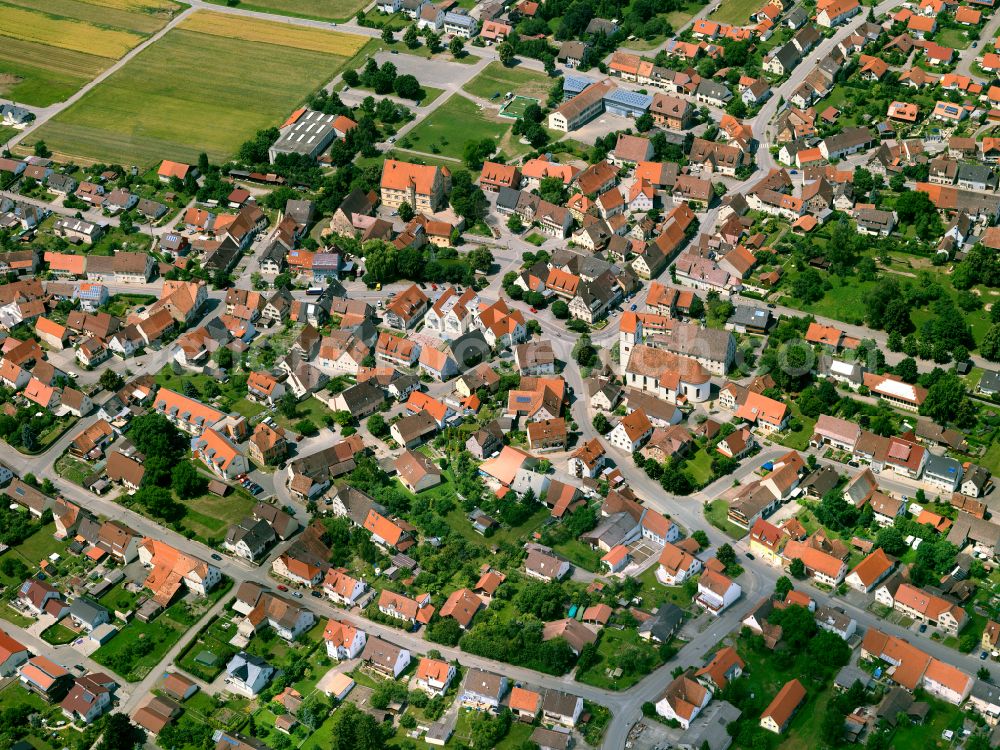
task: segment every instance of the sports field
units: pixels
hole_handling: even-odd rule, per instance
[[[240,0],[237,7],[244,9],[290,16],[336,21],[345,21],[350,19],[367,4],[367,0]],[[209,0],[209,2],[221,5],[227,4],[225,0]]]
[[[1,0],[0,5],[0,96],[28,105],[45,106],[65,99],[163,26],[182,6],[168,0]]]
[[[202,150],[219,162],[231,156],[238,146],[259,129],[280,124],[305,96],[333,77],[367,41],[364,37],[199,11],[142,52],[121,69],[32,134],[30,142],[41,139],[56,153],[72,159],[151,166],[164,158],[193,162]]]
[[[512,119],[516,119],[522,116],[527,108],[532,104],[541,104],[539,99],[517,95],[515,96],[502,107],[500,111],[500,116]]]

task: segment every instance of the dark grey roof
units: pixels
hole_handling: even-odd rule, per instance
[[[374,203],[370,199],[369,194],[360,189],[355,189],[344,198],[338,209],[348,215],[356,214],[369,215],[374,207]]]
[[[969,464],[962,479],[962,483],[972,482],[979,492],[981,492],[991,477],[991,473],[983,467],[973,464]]]
[[[769,324],[771,316],[769,310],[764,308],[759,308],[748,305],[740,305],[735,308],[734,313],[731,317],[728,322],[738,326],[743,326],[766,329]]]
[[[709,79],[703,79],[699,84],[696,90],[696,94],[706,96],[724,101],[728,101],[732,96],[731,91],[725,86]]]
[[[973,687],[971,691],[971,696],[979,699],[994,705],[1000,705],[1000,687],[991,684],[982,680],[977,679],[974,683]]]
[[[684,617],[684,612],[678,607],[671,603],[663,603],[653,617],[640,624],[638,628],[638,633],[649,633],[652,638],[662,642],[668,641],[681,625]]]
[[[521,191],[506,187],[502,187],[497,194],[497,208],[504,208],[510,211],[517,209],[517,203],[521,197]]]
[[[958,482],[964,473],[960,462],[947,456],[941,456],[933,454],[929,454],[924,471],[925,475],[929,474],[933,476],[945,478]]]
[[[614,22],[601,18],[592,18],[585,30],[585,33],[590,34],[603,33],[606,35],[614,34],[617,30],[617,26]]]
[[[350,387],[344,390],[340,395],[346,403],[349,412],[353,415],[364,412],[374,405],[381,404],[384,400],[384,395],[381,389],[377,387],[369,380]]]
[[[804,479],[802,483],[802,487],[807,490],[820,497],[836,487],[839,481],[839,476],[836,470],[832,466],[826,465],[815,470]]]
[[[479,330],[475,329],[454,339],[450,344],[449,348],[455,361],[461,369],[477,364],[482,361],[489,361],[492,349],[487,342],[483,333]]]
[[[772,57],[776,58],[781,64],[783,68],[787,71],[795,67],[799,63],[800,55],[798,48],[791,42],[789,42],[773,52]]]
[[[958,168],[958,180],[976,183],[987,184],[996,178],[989,167],[979,164],[961,163]]]
[[[846,690],[851,688],[856,681],[860,682],[866,688],[870,686],[873,682],[872,676],[867,672],[854,665],[849,664],[843,667],[838,673],[835,678],[835,685],[840,688]]]
[[[383,515],[387,511],[379,502],[365,492],[348,485],[338,487],[336,495],[347,509],[347,515],[356,525],[361,526],[372,509]]]
[[[807,21],[809,16],[807,11],[801,6],[797,5],[790,10],[783,21],[794,28],[799,26]]]
[[[93,625],[102,617],[108,618],[108,610],[97,603],[84,597],[79,597],[74,600],[70,606],[70,615],[88,624]]]
[[[257,520],[251,516],[244,519],[239,523],[229,528],[225,543],[233,545],[243,541],[249,549],[253,550],[265,547],[275,541],[275,532],[271,525],[265,520]]]

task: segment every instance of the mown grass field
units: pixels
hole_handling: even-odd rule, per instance
[[[719,5],[717,10],[709,16],[713,20],[722,23],[728,23],[740,25],[747,23],[751,14],[760,8],[760,4],[755,0],[723,0]]]
[[[281,15],[337,21],[345,21],[351,18],[368,3],[364,0],[240,0],[238,7],[243,9],[274,13]],[[209,2],[225,6],[227,0],[209,0]]]
[[[412,131],[405,137],[403,145],[425,153],[436,154],[461,160],[465,144],[472,134],[478,139],[492,138],[499,139],[507,134],[512,124],[510,120],[502,121],[481,109],[473,102],[460,95],[454,95],[426,118]]]
[[[469,93],[488,100],[497,92],[502,97],[509,91],[521,96],[538,98],[544,101],[547,97],[554,80],[542,73],[525,69],[507,68],[498,62],[492,62],[462,88]]]
[[[279,124],[307,95],[331,78],[365,43],[365,38],[268,22],[235,19],[213,13],[197,13],[132,59],[129,63],[34,133],[31,140],[42,139],[56,154],[79,161],[98,161],[149,166],[165,158],[193,163],[201,151],[222,162],[259,129]],[[252,75],[247,73],[247,61],[267,61],[254,67]]]
[[[0,4],[0,96],[33,106],[46,106],[65,99],[163,26],[182,8],[180,4],[166,0],[3,0]]]
[[[38,106],[47,106],[66,99],[107,67],[111,61],[105,58],[6,37],[0,37],[0,96],[22,103]]]

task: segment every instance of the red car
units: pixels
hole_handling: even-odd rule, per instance
[[[532,307],[530,309],[531,314],[532,313],[536,313],[538,312],[536,308]]]
[[[282,584],[280,584],[276,587],[281,591],[288,591],[288,587]]]

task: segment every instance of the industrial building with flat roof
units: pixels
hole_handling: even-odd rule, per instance
[[[325,151],[336,137],[342,137],[356,124],[347,117],[326,114],[305,108],[301,108],[293,113],[280,128],[280,136],[269,149],[269,159],[272,164],[280,154],[300,154],[316,159]]]

